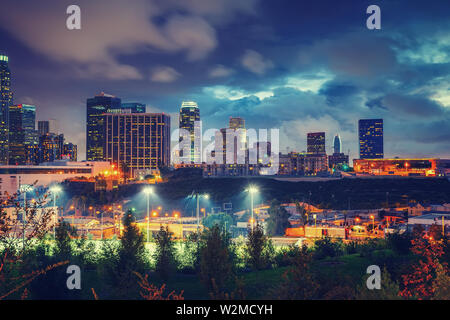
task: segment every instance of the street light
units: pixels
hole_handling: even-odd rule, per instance
[[[101,212],[101,240],[103,240],[103,209],[100,213],[100,211],[96,211],[97,214],[100,214]]]
[[[199,194],[197,191],[196,196],[196,208],[197,226],[197,233],[199,230],[200,218],[199,213],[200,209],[199,208],[199,201],[200,197],[204,197],[205,199],[209,199],[209,195],[207,194]]]
[[[58,193],[62,191],[62,189],[60,186],[56,185],[55,185],[50,188],[50,192],[53,193],[53,203],[55,208],[54,221],[53,231],[54,239],[56,239],[56,225],[58,217],[58,208],[56,205],[56,197]]]
[[[374,224],[374,217],[375,219],[374,215],[370,215],[370,217],[372,220],[372,232],[375,233]]]
[[[258,192],[258,188],[254,186],[249,186],[248,191],[250,193],[250,197],[251,201],[250,200],[251,206],[251,229],[253,233],[253,231],[255,218],[254,220],[254,197],[253,195]]]
[[[314,214],[313,216],[315,223],[315,227],[316,229],[317,215],[317,214]]]
[[[146,187],[144,190],[144,192],[147,196],[147,242],[149,242],[149,229],[150,211],[150,196],[153,192],[153,188],[151,187]]]

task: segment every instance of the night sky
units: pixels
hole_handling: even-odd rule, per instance
[[[0,52],[8,54],[13,78],[14,102],[37,105],[37,119],[57,118],[67,140],[78,144],[80,161],[85,158],[85,125],[86,99],[102,91],[118,96],[125,102],[141,102],[149,105],[149,111],[171,113],[173,130],[178,127],[178,113],[181,101],[191,99],[198,102],[205,128],[226,128],[229,116],[244,116],[248,128],[280,128],[281,151],[306,151],[306,132],[325,131],[327,135],[327,152],[331,153],[334,134],[340,133],[344,152],[350,149],[350,159],[358,157],[357,122],[360,118],[384,118],[385,157],[402,156],[414,157],[431,156],[450,157],[450,2],[433,0],[423,1],[401,0],[377,1],[319,0],[311,1],[203,0],[120,1],[110,0],[20,0],[2,0],[0,7]],[[82,30],[69,31],[66,27],[66,7],[74,3],[81,7]],[[367,30],[366,25],[366,9],[371,3],[381,6],[382,30]]]

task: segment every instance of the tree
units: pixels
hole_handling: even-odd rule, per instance
[[[286,209],[280,205],[280,203],[276,200],[271,202],[271,206],[269,209],[269,217],[267,221],[267,233],[272,236],[279,235],[284,235],[286,228],[290,227],[289,218],[290,216]]]
[[[203,237],[204,244],[200,250],[200,278],[211,293],[214,290],[222,291],[225,289],[225,285],[232,275],[233,263],[230,238],[228,234],[220,230],[219,226],[214,226],[214,227],[204,232]]]
[[[448,269],[442,264],[438,264],[436,272],[436,278],[433,284],[433,290],[434,296],[431,298],[434,300],[450,300],[450,277]]]
[[[168,280],[169,276],[175,268],[175,250],[172,235],[169,231],[167,226],[165,229],[162,225],[155,238],[156,242],[156,251],[154,255],[156,262],[156,270],[159,275],[164,281]]]
[[[254,270],[259,270],[265,267],[266,264],[264,260],[263,254],[263,250],[266,245],[267,238],[264,234],[263,227],[258,223],[253,229],[248,232],[246,247],[249,255],[249,263]]]
[[[400,293],[401,296],[407,298],[416,298],[420,300],[429,299],[433,296],[433,284],[437,276],[436,271],[440,263],[439,259],[443,254],[443,246],[441,241],[436,241],[427,239],[420,237],[412,240],[412,246],[411,251],[419,257],[419,261],[411,267],[411,271],[409,273],[402,275],[403,285],[403,289]]]
[[[304,205],[302,204],[297,200],[298,201],[295,201],[296,208],[296,212],[299,216],[300,215],[301,220],[300,220],[302,225],[306,225],[308,222],[308,214],[306,209]]]
[[[233,224],[233,218],[229,215],[225,213],[220,213],[216,214],[211,214],[204,218],[202,222],[203,225],[208,228],[212,228],[214,225],[218,225],[220,228],[225,230],[227,229],[229,230],[231,225]]]
[[[356,299],[361,300],[398,300],[402,298],[399,295],[399,284],[392,280],[390,274],[385,266],[381,274],[381,289],[368,290],[366,282],[369,275],[364,279],[362,284],[357,288]]]
[[[124,216],[123,223],[124,229],[118,247],[112,241],[105,241],[102,245],[102,265],[101,270],[108,284],[113,287],[113,298],[123,298],[138,297],[139,293],[138,279],[135,272],[144,273],[146,266],[144,241],[143,236],[137,227],[132,223],[133,219],[133,215],[130,209]]]
[[[312,255],[308,252],[306,247],[302,247],[302,249],[298,251],[293,261],[293,266],[283,274],[283,280],[278,289],[277,298],[284,300],[300,300],[317,299],[319,292],[319,285],[310,270],[310,264],[312,260]]]

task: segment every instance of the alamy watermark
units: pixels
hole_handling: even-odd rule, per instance
[[[279,129],[259,129],[247,128],[208,129],[202,135],[202,121],[196,121],[192,131],[183,128],[177,129],[172,132],[171,140],[178,142],[172,149],[173,160],[174,164],[195,164],[220,165],[224,164],[251,165],[260,165],[262,174],[270,175],[277,174],[279,167]],[[204,142],[206,142],[206,146],[202,147]]]

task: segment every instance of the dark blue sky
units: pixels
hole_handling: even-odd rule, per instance
[[[3,0],[0,15],[0,51],[9,55],[16,103],[31,103],[37,106],[38,119],[57,118],[67,139],[78,144],[80,157],[84,159],[85,131],[85,100],[102,91],[117,95],[124,101],[136,101],[146,103],[152,111],[163,111],[172,114],[172,128],[178,128],[177,112],[183,99],[192,99],[199,103],[205,129],[226,127],[229,116],[244,116],[250,128],[280,128],[281,150],[306,150],[306,131],[327,131],[327,151],[331,152],[333,137],[337,132],[341,135],[344,151],[350,150],[351,159],[357,157],[357,119],[365,117],[379,117],[385,120],[385,156],[433,156],[450,157],[450,2],[441,0],[338,1],[178,0],[145,0],[123,1],[111,0],[49,1]],[[66,9],[71,3],[81,6],[82,29],[77,31],[66,30]],[[366,9],[371,3],[381,6],[382,30],[366,29]]]

